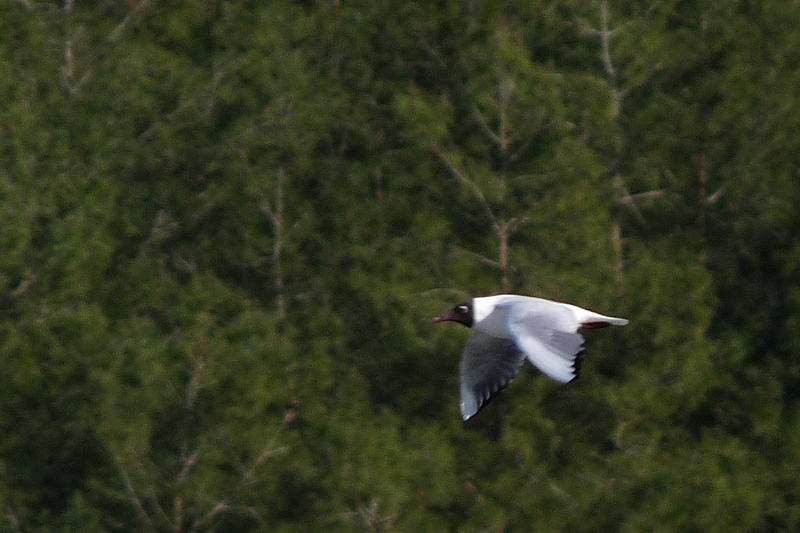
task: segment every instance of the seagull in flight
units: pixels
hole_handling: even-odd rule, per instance
[[[434,319],[434,323],[450,321],[459,323],[474,330],[463,352],[460,371],[461,414],[465,421],[471,418],[495,396],[509,385],[517,374],[526,358],[541,371],[556,381],[569,383],[578,377],[584,353],[584,340],[580,330],[603,328],[611,325],[624,326],[630,322],[626,319],[606,316],[573,305],[527,296],[502,294],[488,297],[478,297],[455,306],[450,313]]]

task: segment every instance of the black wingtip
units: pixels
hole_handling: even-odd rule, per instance
[[[462,419],[466,421],[474,417],[484,408],[491,403],[493,399],[497,397],[502,392],[510,386],[511,380],[507,383],[503,384],[498,384],[498,386],[484,388],[481,390],[476,390],[473,392],[477,408],[470,414],[466,414],[462,412]]]
[[[582,366],[586,351],[583,349],[577,353],[573,362],[573,370],[575,375],[570,382],[577,380],[580,376]]]

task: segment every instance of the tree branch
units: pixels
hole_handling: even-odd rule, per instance
[[[77,94],[83,85],[89,78],[89,73],[86,73],[79,81],[75,82],[74,71],[74,64],[73,45],[72,40],[67,40],[65,44],[64,59],[64,64],[61,66],[60,71],[62,86],[68,96],[73,96]]]
[[[207,523],[219,514],[229,509],[231,507],[225,502],[219,502],[214,508],[201,518],[196,519],[193,524],[191,531],[195,532],[199,531],[202,526]]]
[[[599,33],[601,40],[602,56],[605,71],[613,91],[617,93],[616,84],[616,72],[612,63],[610,49],[610,38],[616,33],[608,28],[609,18],[607,2],[604,0],[600,2],[601,29]]]
[[[477,253],[463,248],[459,246],[453,245],[455,252],[463,254],[476,259],[480,262],[490,267],[500,269],[500,263],[485,257]]]
[[[134,507],[140,517],[151,530],[155,531],[154,525],[150,517],[144,508],[141,501],[137,495],[129,476],[126,470],[119,459],[114,455],[114,459],[123,482],[124,489],[129,501]]]
[[[285,174],[283,170],[279,168],[276,181],[274,207],[268,200],[264,200],[259,207],[260,211],[267,216],[271,223],[274,235],[271,255],[273,262],[279,321],[283,321],[285,317],[285,282],[283,274],[283,266],[281,260],[285,242],[292,237],[302,224],[310,213],[310,209],[304,212],[302,216],[291,225],[288,230],[284,230],[284,190]]]
[[[472,108],[473,114],[484,132],[493,142],[499,146],[503,146],[503,141],[496,133],[492,131],[487,122],[485,118],[481,112],[478,108],[474,103]]]
[[[112,42],[116,41],[137,14],[147,6],[148,0],[142,0],[135,5],[118,25],[111,32],[108,37],[108,41]]]
[[[431,146],[433,152],[445,165],[453,176],[475,196],[484,209],[492,224],[493,228],[499,228],[497,220],[489,204],[480,188],[462,172],[459,168],[449,161],[437,144],[432,143]]]
[[[10,292],[10,296],[14,298],[18,297],[25,293],[35,282],[37,279],[37,275],[29,271],[25,272],[25,279],[21,281],[15,289]]]
[[[196,400],[201,387],[202,375],[205,366],[204,363],[202,353],[200,355],[194,356],[190,354],[190,358],[192,362],[192,369],[190,379],[187,385],[186,398],[186,405],[189,410],[193,409]]]
[[[21,4],[28,9],[32,10],[35,9],[39,9],[45,11],[55,10],[59,9],[55,5],[51,4],[42,4],[33,2],[29,0],[17,0],[17,2]]]
[[[290,408],[285,414],[283,420],[257,459],[253,462],[237,484],[236,489],[250,484],[254,482],[255,471],[260,464],[267,459],[285,450],[285,447],[276,447],[276,442],[282,431],[296,416],[296,412]]]

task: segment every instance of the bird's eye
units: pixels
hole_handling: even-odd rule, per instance
[[[467,313],[468,311],[468,307],[465,305],[458,305],[455,310],[459,313]]]

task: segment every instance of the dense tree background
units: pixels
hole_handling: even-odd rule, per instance
[[[800,526],[800,217],[800,5],[785,1],[653,2],[511,0],[507,2],[326,0],[304,2],[0,0],[0,531],[573,531],[795,532]],[[629,327],[592,335],[582,380],[564,387],[526,367],[508,391],[468,424],[459,420],[457,388],[459,354],[468,331],[429,322],[458,300],[505,291],[537,295],[631,318]]]

